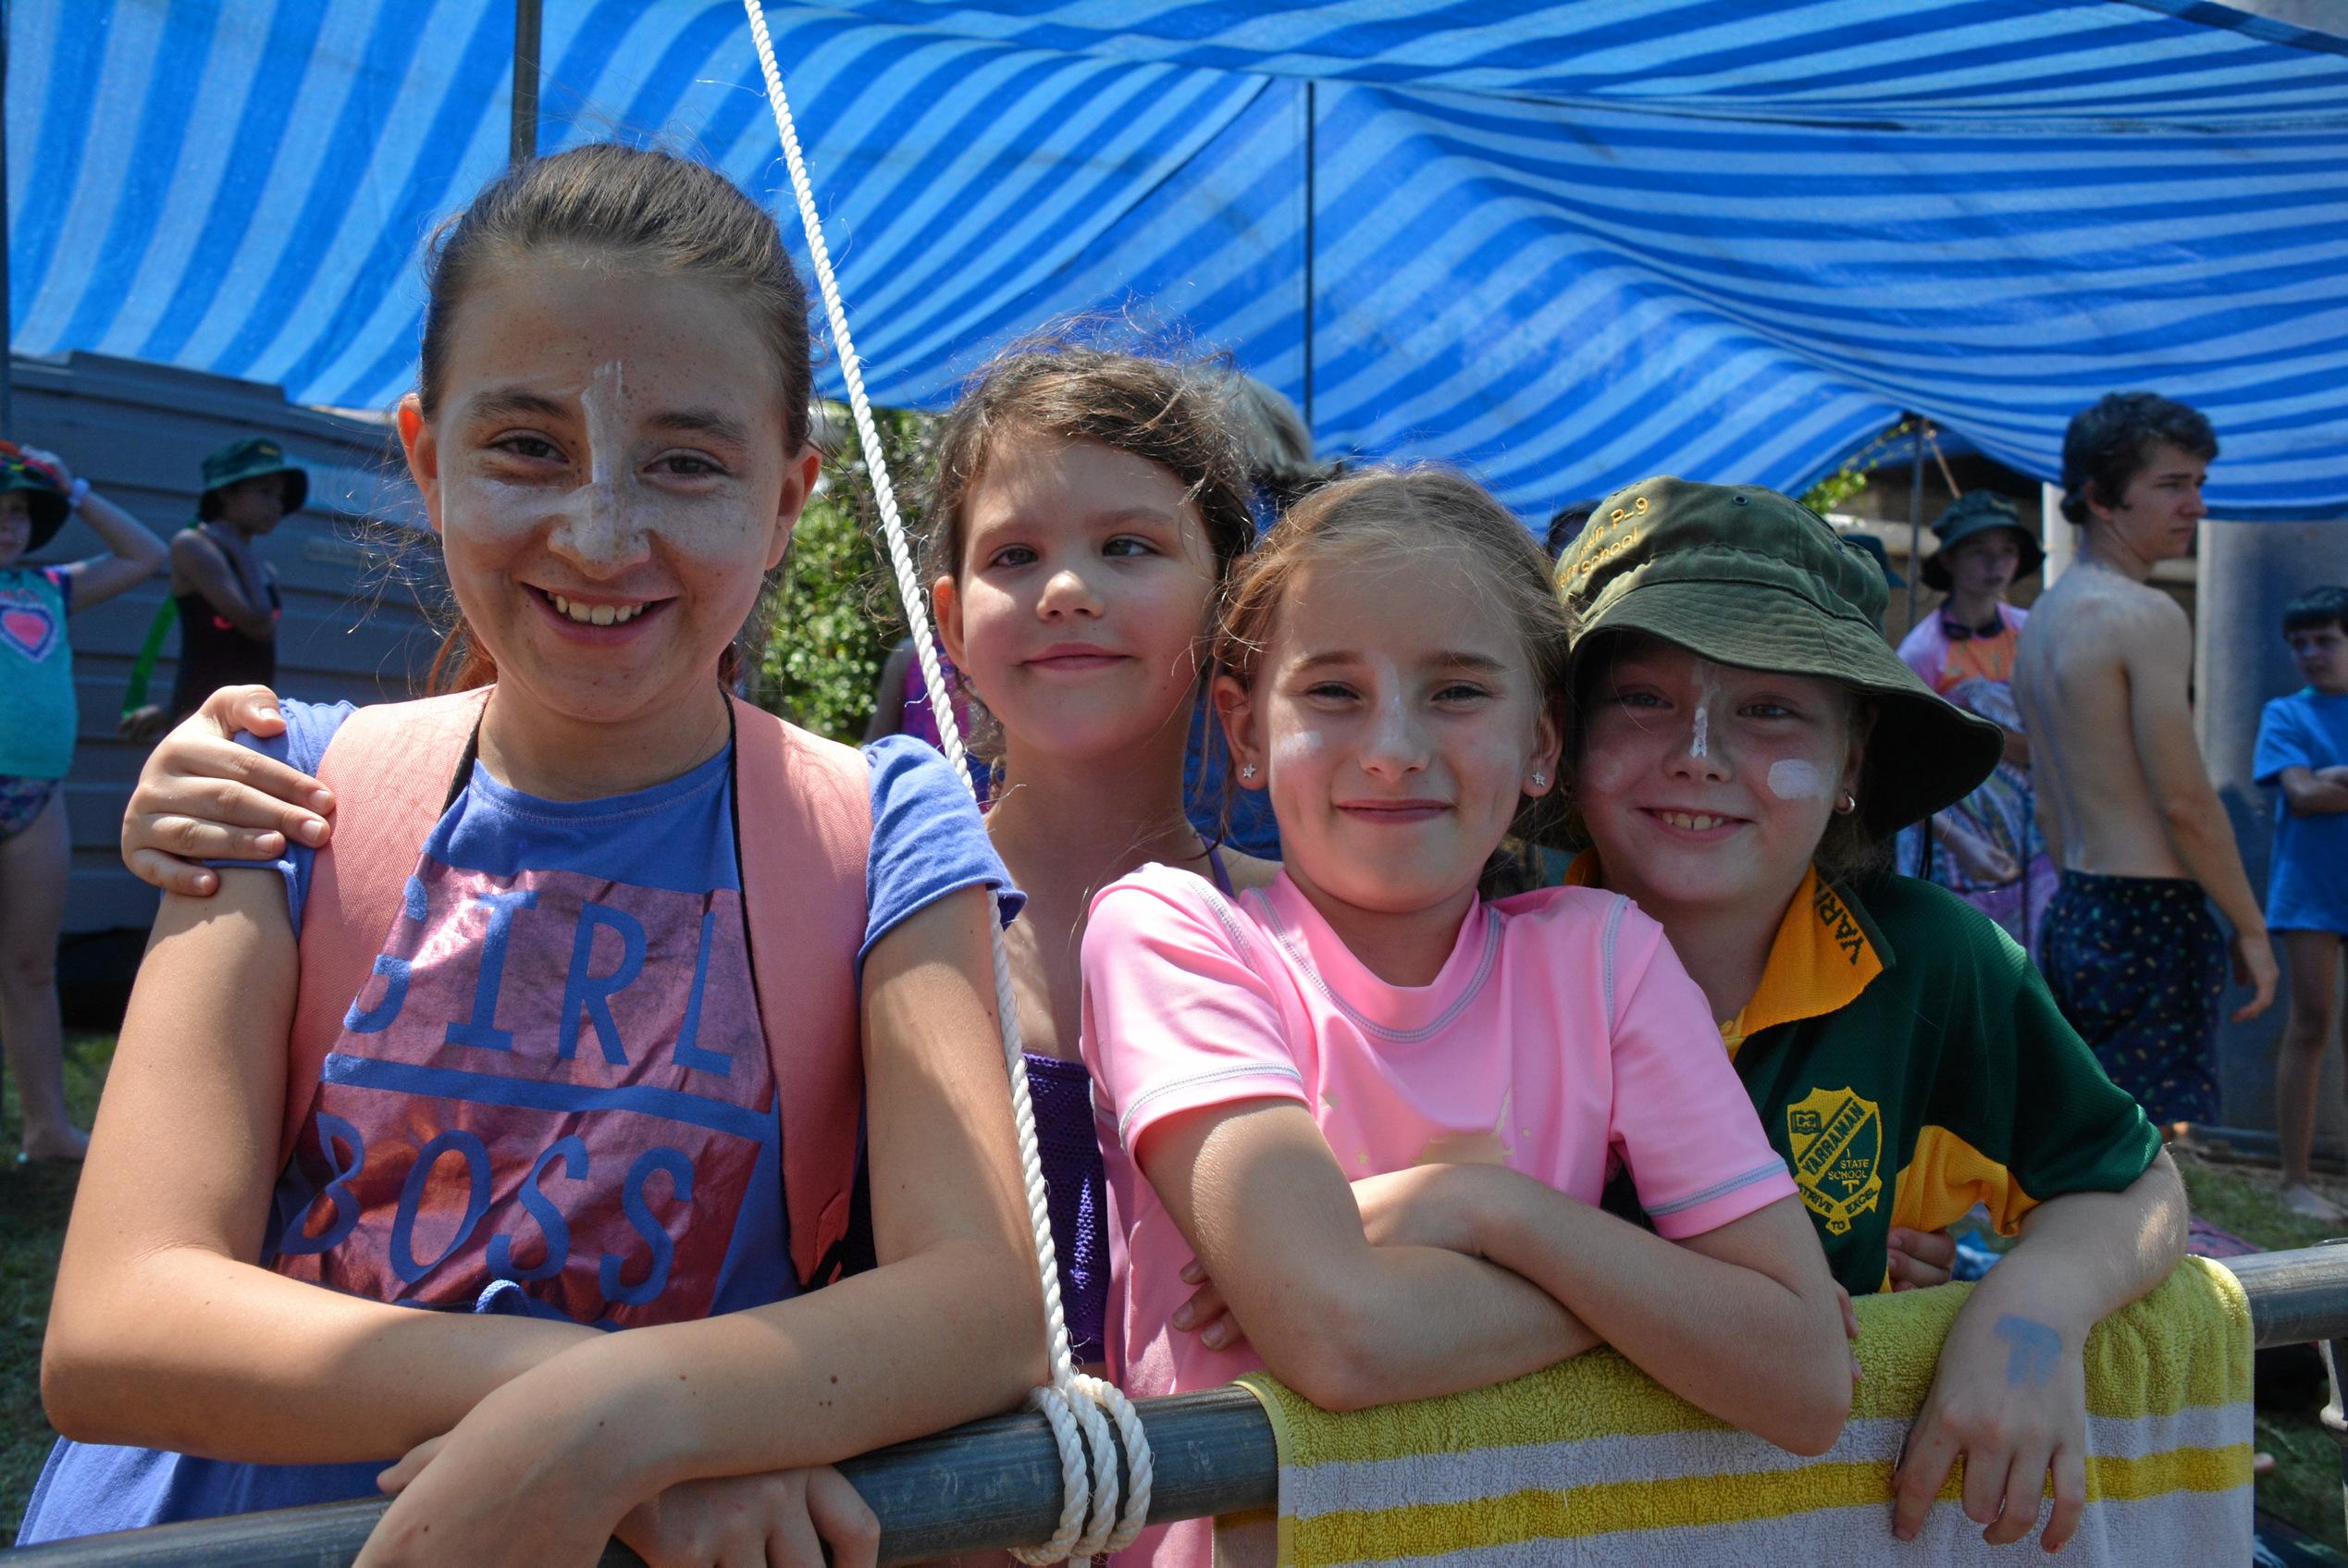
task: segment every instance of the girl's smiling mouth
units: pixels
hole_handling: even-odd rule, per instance
[[[1337,802],[1337,809],[1350,817],[1376,825],[1410,825],[1429,820],[1452,809],[1446,801],[1421,798],[1404,799],[1355,799]]]
[[[1692,810],[1671,808],[1639,808],[1640,814],[1675,836],[1706,841],[1716,839],[1745,824],[1748,820],[1718,812]]]
[[[1062,673],[1088,672],[1128,661],[1131,656],[1115,652],[1093,644],[1070,642],[1052,645],[1022,661],[1028,668]]]
[[[566,636],[584,636],[601,641],[633,634],[642,622],[674,603],[673,599],[578,599],[533,585],[525,585],[530,598]]]

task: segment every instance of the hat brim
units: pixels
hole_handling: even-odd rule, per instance
[[[302,510],[307,499],[309,485],[306,470],[297,465],[287,463],[255,469],[228,476],[204,489],[199,498],[200,510],[204,517],[214,515],[213,508],[219,491],[244,481],[276,475],[286,476],[284,513],[289,516]]]
[[[8,489],[26,497],[29,524],[28,540],[24,553],[29,555],[41,549],[56,537],[70,514],[71,508],[66,497],[53,489],[29,484],[9,485]]]
[[[1979,526],[1965,529],[1942,543],[1937,550],[1922,563],[1918,574],[1926,586],[1944,593],[1952,591],[1953,584],[1944,560],[1949,551],[1961,544],[1992,529],[2004,528],[2015,534],[2021,543],[2021,560],[2015,572],[2013,581],[2020,582],[2039,571],[2045,560],[2045,549],[2027,528],[2017,523],[1989,521]]]
[[[1761,584],[1707,581],[1646,582],[1607,606],[1585,625],[1574,647],[1576,661],[1603,633],[1645,632],[1722,665],[1811,676],[1849,685],[1877,699],[1858,795],[1862,824],[1877,840],[1966,797],[1993,772],[2002,755],[2003,736],[1998,725],[1962,711],[1930,690],[1862,618],[1830,615],[1801,596]]]

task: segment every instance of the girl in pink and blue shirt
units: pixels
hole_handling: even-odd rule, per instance
[[[652,1562],[874,1560],[878,1524],[831,1462],[1008,1406],[1041,1371],[1042,1303],[1021,1207],[986,957],[1007,879],[970,799],[935,752],[899,738],[855,753],[799,733],[731,698],[739,636],[760,607],[820,466],[808,437],[808,307],[771,216],[715,172],[668,154],[603,144],[517,165],[444,231],[432,256],[419,385],[396,419],[459,609],[449,696],[358,710],[292,704],[266,718],[284,763],[317,770],[344,798],[330,844],[278,844],[276,870],[220,868],[212,900],[167,896],[117,1050],[62,1257],[43,1362],[43,1400],[61,1433],[21,1537],[32,1540],[395,1489],[360,1562],[593,1563],[615,1533]]]
[[[1285,854],[1271,885],[1233,897],[1196,878],[1146,867],[1099,895],[1083,941],[1083,1033],[1112,1193],[1111,1366],[1135,1397],[1206,1388],[1261,1366],[1326,1408],[1351,1408],[1484,1387],[1608,1343],[1699,1407],[1802,1453],[1823,1451],[1848,1414],[1851,1371],[1839,1298],[1788,1175],[1719,1049],[1707,1006],[1655,924],[1618,895],[1555,888],[1485,903],[1477,882],[1514,823],[1553,793],[1561,747],[1565,634],[1538,545],[1477,486],[1434,470],[1348,478],[1307,498],[1242,567],[1217,636],[1215,694],[1243,787],[1269,791]],[[1210,1532],[1201,1521],[1143,1537],[1158,1564],[1205,1563]],[[1626,1168],[1659,1235],[1600,1213],[1597,1200],[1613,1171]]]

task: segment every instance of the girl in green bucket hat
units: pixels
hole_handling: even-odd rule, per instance
[[[216,449],[204,457],[197,520],[175,535],[170,546],[171,592],[152,621],[126,692],[118,732],[133,740],[151,739],[221,686],[273,684],[281,599],[275,572],[253,546],[307,501],[308,475],[272,437],[245,437]],[[180,653],[169,703],[148,702],[151,675],[173,624],[180,626]]]
[[[1924,687],[1877,632],[1886,599],[1882,572],[1813,512],[1772,490],[1656,478],[1611,495],[1558,563],[1555,583],[1574,623],[1571,833],[1580,853],[1567,878],[1626,893],[1661,922],[1705,995],[1766,1131],[1791,1168],[1839,1282],[1854,1293],[1941,1281],[1942,1229],[1984,1203],[2000,1229],[2022,1238],[1960,1310],[1896,1475],[1895,1534],[1912,1537],[1957,1458],[1965,1460],[1965,1510],[1994,1544],[2021,1539],[2037,1525],[2045,1478],[2055,1484],[2043,1544],[2069,1539],[2084,1499],[2083,1340],[2095,1323],[2158,1283],[2182,1253],[2186,1215],[2181,1182],[2140,1108],[2107,1080],[2019,947],[1988,919],[1947,892],[1884,870],[1885,842],[1901,827],[1964,797],[1997,762],[1999,734]]]

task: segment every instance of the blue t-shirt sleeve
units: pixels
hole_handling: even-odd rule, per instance
[[[72,611],[74,574],[70,570],[56,567],[43,567],[42,571],[43,575],[59,594],[65,611],[69,614]]]
[[[2306,726],[2292,698],[2270,699],[2264,707],[2254,751],[2254,780],[2259,786],[2275,785],[2281,772],[2292,767],[2316,767]]]
[[[287,730],[278,736],[264,738],[241,731],[236,742],[315,777],[332,737],[355,709],[349,701],[325,704],[281,700],[279,706],[287,720]],[[285,880],[290,924],[298,939],[315,850],[289,839],[286,853],[271,863]],[[206,863],[216,870],[252,870],[265,863],[240,859],[215,859]]]
[[[868,923],[859,956],[859,965],[873,945],[902,920],[947,894],[975,885],[995,889],[1000,917],[1007,925],[1025,902],[993,847],[974,802],[941,753],[915,737],[894,735],[861,747],[869,768],[872,833],[867,873]]]

